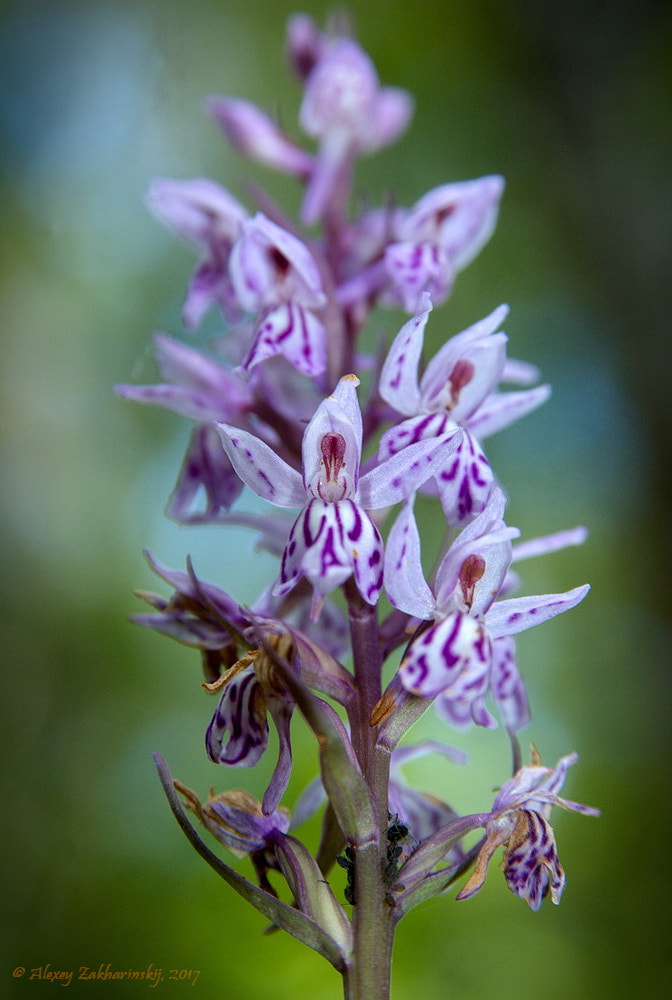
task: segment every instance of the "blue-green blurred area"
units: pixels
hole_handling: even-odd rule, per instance
[[[338,997],[339,977],[321,960],[281,933],[264,937],[264,920],[230,893],[190,850],[165,805],[149,756],[160,749],[181,779],[204,796],[210,786],[243,785],[261,795],[270,768],[227,774],[204,760],[203,732],[214,704],[200,689],[197,655],[126,622],[141,607],[132,590],[157,587],[140,553],[146,547],[176,569],[191,552],[199,574],[251,602],[275,569],[243,532],[178,528],[161,517],[189,432],[178,418],[127,403],[112,395],[113,383],[154,379],[148,339],[155,328],[182,336],[178,312],[194,258],[145,211],[142,198],[152,176],[211,176],[245,199],[245,179],[261,183],[293,211],[300,201],[294,183],[243,163],[202,113],[202,98],[211,93],[245,96],[273,112],[293,135],[300,92],[283,65],[284,24],[293,8],[270,2],[5,3],[0,25],[2,413],[4,831],[0,995],[40,996],[55,983],[11,977],[14,967],[147,969],[202,970],[197,984],[163,982],[156,992],[234,1000]],[[358,35],[384,80],[413,90],[418,104],[412,128],[398,145],[362,163],[356,183],[363,202],[393,197],[407,205],[439,183],[500,171],[508,180],[497,233],[428,324],[432,347],[507,300],[510,355],[536,363],[555,391],[545,408],[489,441],[488,453],[510,496],[508,519],[530,537],[584,522],[591,530],[586,546],[520,565],[525,593],[556,592],[590,580],[593,591],[579,609],[520,638],[520,659],[532,699],[533,721],[524,737],[538,745],[547,764],[573,749],[581,753],[566,794],[604,810],[599,821],[561,812],[554,825],[569,882],[561,905],[534,914],[508,892],[496,864],[477,898],[456,904],[453,892],[412,913],[400,926],[395,967],[395,1000],[555,1000],[669,996],[668,874],[670,625],[668,607],[670,468],[670,17],[654,2],[402,2],[356,4]],[[508,777],[509,753],[503,732],[450,733],[428,718],[417,732],[466,746],[473,760],[469,767],[418,761],[408,775],[464,811],[488,809],[492,788]],[[288,804],[315,773],[315,743],[295,721],[296,761]],[[70,986],[83,992],[137,997],[147,984],[86,982]],[[426,553],[439,544],[429,504],[421,502]],[[380,313],[377,327],[395,334],[402,316]],[[322,24],[328,5],[315,2],[309,10]],[[213,315],[204,331],[219,332]]]

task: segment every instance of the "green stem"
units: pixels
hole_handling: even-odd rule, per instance
[[[385,888],[383,884],[379,844],[369,843],[355,851],[355,865],[356,904],[354,910],[354,949],[350,967],[344,974],[344,1000],[389,1000],[392,950],[394,933],[393,910],[385,901]]]
[[[366,782],[371,792],[381,837],[385,839],[388,810],[389,754],[376,746],[377,730],[370,725],[369,721],[372,711],[382,695],[382,658],[378,637],[377,609],[364,601],[351,577],[344,586],[349,612],[355,683],[358,700],[358,710],[351,716],[353,746]]]
[[[387,888],[383,878],[387,840],[388,810],[389,753],[376,745],[376,730],[369,725],[370,713],[382,694],[382,659],[378,638],[377,610],[363,600],[352,579],[344,587],[349,609],[355,683],[358,699],[358,710],[352,719],[352,734],[353,744],[376,811],[377,838],[353,845],[355,868],[355,904],[353,916],[354,948],[351,965],[344,975],[344,1000],[389,1000],[390,974],[394,931],[393,910],[386,901]]]

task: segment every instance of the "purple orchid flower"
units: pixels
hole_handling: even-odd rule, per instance
[[[460,527],[483,510],[495,483],[494,475],[479,441],[533,410],[548,398],[551,389],[545,385],[518,392],[496,393],[496,389],[506,372],[506,333],[497,330],[509,310],[503,304],[487,317],[447,341],[429,363],[422,377],[418,381],[418,369],[423,347],[424,333],[432,302],[428,293],[423,293],[416,315],[404,325],[391,346],[381,373],[379,391],[383,399],[406,418],[382,434],[379,451],[380,461],[395,454],[411,443],[446,433],[457,425],[463,429],[462,440],[448,464],[422,492],[436,486],[448,523]]]
[[[307,188],[302,209],[302,219],[307,225],[315,222],[323,215],[331,198],[341,185],[344,175],[356,155],[370,153],[396,140],[409,124],[413,106],[410,94],[398,88],[380,87],[375,69],[370,59],[354,41],[342,38],[331,41],[314,61],[306,80],[306,88],[300,112],[300,123],[307,134],[319,141],[316,163]]]
[[[405,499],[436,470],[456,446],[459,433],[416,443],[363,475],[359,476],[362,442],[362,419],[356,392],[359,380],[354,374],[342,377],[333,394],[322,401],[307,427],[302,441],[303,474],[288,465],[267,445],[253,435],[226,424],[218,424],[224,448],[240,478],[262,498],[279,507],[303,507],[292,528],[284,550],[280,574],[272,592],[279,596],[288,593],[305,575],[314,588],[313,619],[317,618],[323,597],[354,574],[355,583],[365,602],[376,604],[383,585],[383,543],[378,529],[366,511],[384,508]]]
[[[502,591],[512,557],[511,539],[519,534],[518,529],[507,527],[503,520],[505,501],[502,491],[495,487],[485,510],[460,533],[439,565],[433,592],[424,578],[420,558],[420,541],[411,501],[404,506],[389,534],[385,558],[385,587],[392,605],[419,619],[432,622],[412,642],[400,666],[397,683],[412,694],[428,698],[440,698],[441,710],[452,720],[465,723],[467,707],[474,723],[491,728],[497,724],[483,703],[489,688],[507,704],[515,728],[524,716],[525,708],[515,709],[522,696],[518,679],[512,668],[511,649],[503,644],[495,649],[497,641],[549,619],[577,605],[589,591],[587,584],[562,594],[495,600]]]
[[[228,370],[201,352],[163,334],[154,335],[155,354],[161,375],[166,381],[162,384],[141,386],[121,385],[114,387],[119,395],[137,402],[161,406],[199,422],[192,434],[176,485],[168,502],[167,515],[180,523],[213,523],[221,520],[222,513],[228,511],[241,492],[242,486],[221,446],[212,422],[219,420],[238,422],[252,409],[253,391],[237,372]],[[200,509],[195,506],[202,492],[205,496],[204,508]]]
[[[322,308],[326,302],[317,265],[307,247],[296,237],[273,222],[260,212],[241,226],[240,237],[232,249],[230,259],[230,274],[237,301],[244,310],[257,314],[254,341],[241,367],[248,370],[267,358],[282,354],[299,372],[312,377],[325,371],[327,360],[325,327],[315,311]]]
[[[175,780],[175,787],[184,798],[188,808],[195,813],[203,825],[229,850],[238,857],[243,857],[263,850],[277,839],[278,834],[285,834],[289,828],[290,818],[289,811],[282,807],[267,813],[256,799],[243,789],[233,789],[227,792],[216,794],[211,791],[206,802],[202,804],[196,794],[180,782]]]
[[[396,241],[386,247],[384,259],[385,268],[390,284],[385,295],[395,304],[401,304],[407,312],[414,312],[421,292],[427,290],[438,304],[450,295],[457,274],[475,258],[494,232],[504,181],[500,176],[487,176],[476,180],[443,185],[428,192],[408,212],[401,216],[396,229]]]
[[[147,194],[147,204],[156,216],[199,252],[200,261],[190,280],[187,296],[183,308],[183,320],[187,328],[195,329],[211,305],[218,304],[227,320],[239,319],[240,309],[233,289],[228,269],[230,252],[249,213],[227,190],[209,179],[198,178],[189,180],[154,179]]]
[[[553,805],[585,815],[599,816],[599,810],[560,798],[558,794],[564,782],[569,767],[578,760],[578,755],[572,754],[562,758],[554,769],[542,767],[537,750],[533,748],[531,765],[522,767],[498,792],[491,811],[485,818],[486,838],[477,859],[473,873],[456,898],[460,900],[472,897],[483,885],[490,859],[499,846],[506,846],[502,865],[507,883],[513,893],[525,899],[533,911],[537,911],[550,889],[553,903],[558,904],[565,885],[565,873],[559,861],[554,834],[548,819]]]
[[[347,276],[337,291],[339,303],[348,307],[378,299],[382,304],[401,307],[410,314],[416,313],[422,292],[427,291],[438,305],[450,295],[457,274],[471,262],[493,233],[504,182],[500,176],[487,176],[476,180],[444,185],[430,191],[411,208],[376,209],[355,221],[346,235],[346,245],[350,252],[346,270]]]

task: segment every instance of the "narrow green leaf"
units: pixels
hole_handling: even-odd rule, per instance
[[[226,864],[212,852],[196,833],[185,813],[174,786],[172,777],[165,761],[159,753],[153,753],[153,758],[165,793],[174,816],[189,841],[198,853],[224,881],[272,922],[323,956],[340,972],[344,972],[347,966],[346,956],[336,941],[311,919],[299,911],[294,909],[252,883]]]

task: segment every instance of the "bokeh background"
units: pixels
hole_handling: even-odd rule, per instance
[[[190,552],[201,575],[252,601],[272,566],[254,553],[248,535],[170,525],[162,515],[189,431],[178,418],[121,401],[110,390],[114,382],[154,380],[148,339],[155,328],[180,336],[179,307],[194,259],[144,210],[143,195],[152,176],[212,176],[244,199],[244,178],[256,179],[291,207],[299,202],[293,183],[248,166],[225,145],[201,106],[210,93],[244,96],[278,115],[294,136],[300,92],[283,63],[284,25],[294,7],[266,1],[18,2],[4,4],[0,18],[2,501],[2,683],[3,860],[0,995],[41,996],[51,983],[11,978],[14,967],[201,969],[197,985],[163,982],[159,991],[237,1000],[339,997],[339,977],[321,960],[284,935],[264,936],[264,919],[244,905],[194,856],[169,813],[152,768],[149,751],[162,750],[177,775],[203,795],[212,782],[262,790],[267,771],[222,775],[204,759],[201,736],[213,704],[199,691],[196,655],[129,624],[136,588],[155,588],[141,549],[178,568]],[[527,537],[584,522],[591,530],[587,545],[523,567],[526,592],[558,591],[590,580],[593,593],[575,612],[520,638],[520,653],[535,716],[527,733],[550,763],[571,749],[581,753],[566,794],[602,808],[601,820],[556,814],[556,832],[569,883],[561,905],[534,914],[509,894],[496,867],[477,899],[457,905],[452,893],[413,912],[400,926],[394,972],[394,1000],[550,1000],[669,996],[669,781],[670,229],[671,21],[666,7],[646,0],[413,2],[356,3],[357,32],[384,82],[407,87],[418,100],[412,128],[398,145],[361,164],[357,188],[374,202],[391,192],[406,205],[437,184],[499,171],[508,179],[497,233],[428,324],[435,345],[507,300],[510,354],[536,362],[555,390],[546,408],[490,441],[489,454],[511,497],[508,517]],[[417,762],[408,775],[465,811],[487,808],[492,788],[507,777],[508,752],[502,732],[454,736],[473,756],[470,768]],[[299,724],[290,802],[314,773],[314,746]],[[74,983],[70,989],[138,996],[144,984]],[[304,8],[322,24],[330,5],[317,0]],[[383,313],[376,320],[392,335],[402,317]],[[441,727],[427,720],[417,735],[439,737]],[[213,315],[196,342],[219,329]]]

